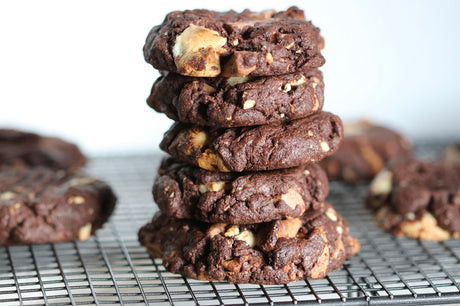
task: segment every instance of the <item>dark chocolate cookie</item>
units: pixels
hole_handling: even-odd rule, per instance
[[[139,232],[139,239],[153,257],[159,257],[168,271],[201,280],[227,281],[233,283],[280,284],[307,278],[324,278],[330,271],[341,268],[344,261],[359,250],[359,242],[349,235],[347,222],[328,204],[324,204],[323,209],[302,217],[250,225],[233,225],[222,223],[212,224],[191,220],[169,218],[158,213],[150,223],[141,228]]]
[[[376,221],[383,229],[396,235],[428,240],[444,240],[451,237],[460,238],[460,166],[449,166],[429,161],[410,160],[397,163],[389,170],[384,170],[378,174],[371,184],[370,191],[366,201],[367,206],[375,210]]]
[[[290,73],[307,68],[316,68],[322,66],[325,61],[319,50],[324,46],[324,42],[317,28],[305,19],[303,11],[293,6],[285,11],[277,12],[271,10],[258,13],[246,10],[241,13],[230,11],[221,13],[207,10],[196,10],[176,11],[168,14],[162,24],[154,27],[148,35],[144,48],[144,54],[145,60],[153,65],[156,69],[169,71],[189,76],[206,77],[227,76],[245,76],[278,75]]]
[[[350,183],[354,183],[362,181],[369,181],[388,163],[396,160],[408,158],[411,153],[411,145],[406,139],[396,132],[387,128],[373,125],[365,121],[361,121],[350,124],[344,124],[344,138],[337,152],[321,161],[321,165],[327,172],[329,179],[336,180],[343,180]]]
[[[152,92],[147,101],[149,105],[157,111],[162,112],[175,121],[203,126],[208,126],[225,128],[229,127],[250,126],[289,121],[306,117],[322,110],[324,97],[323,92],[324,88],[322,73],[318,70],[310,70],[286,75],[267,77],[215,78],[191,78],[172,73],[167,73],[156,81],[152,88]]]
[[[175,158],[211,171],[230,172],[257,171],[280,169],[294,167],[304,164],[318,161],[334,152],[338,147],[342,139],[343,133],[342,123],[339,117],[327,112],[322,112],[306,118],[283,123],[251,127],[220,129],[206,128],[179,123],[175,123],[165,135],[159,147]]]
[[[234,224],[245,224],[266,222],[287,217],[298,217],[308,210],[318,210],[327,196],[329,187],[326,175],[316,163],[283,170],[246,173],[224,172],[211,172],[167,158],[163,160],[152,190],[156,202],[165,215],[177,218],[195,219],[212,223],[222,222]]]
[[[22,168],[24,169],[3,167],[0,173],[0,245],[6,245],[40,243],[54,243],[75,240],[82,240],[86,239],[107,220],[113,210],[116,201],[116,197],[108,185],[91,177],[67,175],[65,171],[55,171],[44,167]]]
[[[85,165],[86,159],[77,146],[58,138],[50,137],[45,137],[32,133],[8,129],[0,129],[0,166],[5,165],[18,167],[37,166],[43,166],[58,170],[62,169],[72,172],[76,171]]]

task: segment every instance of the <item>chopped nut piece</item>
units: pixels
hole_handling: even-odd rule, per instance
[[[267,53],[265,57],[268,64],[274,63],[273,62],[273,57],[271,53]]]
[[[234,236],[234,238],[239,240],[244,241],[251,247],[254,247],[256,244],[256,240],[255,236],[251,231],[247,230],[245,230],[239,234]]]
[[[238,235],[240,232],[239,227],[235,225],[232,226],[226,231],[224,235],[227,237],[232,237]]]
[[[233,86],[244,83],[250,80],[250,77],[246,76],[242,77],[230,77],[227,79],[227,83],[231,86],[233,87]]]
[[[307,81],[306,77],[302,74],[300,74],[300,78],[296,80],[290,82],[291,86],[298,86],[303,85]]]
[[[289,92],[292,88],[291,89],[291,84],[287,83],[289,84],[285,84],[282,88],[280,88],[282,92],[286,92],[285,93]]]
[[[224,232],[225,228],[228,225],[224,223],[218,223],[211,225],[211,226],[206,234],[211,237],[211,238],[220,233]]]
[[[221,71],[220,60],[220,55],[225,53],[225,48],[223,48],[227,41],[225,37],[220,36],[218,32],[207,28],[190,24],[176,39],[173,49],[174,60],[180,74],[189,76],[208,77],[214,77],[219,75]]]
[[[294,209],[298,206],[300,206],[303,212],[305,210],[306,206],[301,194],[296,190],[292,188],[291,188],[289,189],[288,189],[287,193],[283,194],[280,196],[279,200],[284,201],[287,205],[293,209]]]
[[[370,186],[370,193],[373,195],[385,195],[390,193],[392,189],[392,172],[388,170],[385,169],[380,172],[373,180]]]
[[[333,209],[329,208],[328,208],[325,213],[328,218],[334,222],[335,222],[339,219],[337,219],[337,215],[335,211]]]
[[[67,203],[70,204],[75,204],[77,205],[85,203],[85,198],[81,196],[72,196],[74,197],[70,197],[67,199]]]
[[[327,242],[328,241],[322,228],[318,228],[314,230],[319,232],[319,233],[324,241],[326,242],[326,244],[323,249],[322,252],[317,261],[312,268],[310,277],[313,278],[321,278],[325,276],[329,263],[330,256],[329,249]]]
[[[206,149],[197,160],[199,167],[200,167],[207,170],[225,172],[230,172],[230,171],[225,165],[223,161],[220,156],[215,153],[210,149]]]
[[[239,77],[248,75],[255,70],[257,66],[256,63],[258,56],[258,52],[246,51],[235,51],[225,65],[222,72],[222,76],[228,77],[232,77],[239,76]],[[250,65],[247,63],[254,63]]]
[[[87,223],[87,224],[80,228],[78,234],[78,239],[81,240],[85,240],[89,238],[91,234],[92,226],[92,224],[91,223]]]
[[[15,196],[17,194],[11,191],[6,191],[0,194],[0,200],[5,200],[5,201],[13,199]]]
[[[405,221],[400,224],[400,228],[403,233],[407,236],[412,238],[426,240],[439,241],[449,239],[450,235],[448,232],[438,226],[437,221],[434,216],[429,213],[425,213],[420,219],[411,221]]]
[[[323,141],[321,141],[320,144],[321,148],[323,152],[327,152],[331,149],[330,148],[327,142]]]
[[[287,49],[289,49],[293,47],[294,46],[294,42],[292,42],[286,46],[284,47]]]
[[[243,109],[248,109],[254,107],[256,103],[254,100],[246,100],[243,105]]]
[[[281,220],[280,223],[280,227],[276,235],[279,238],[283,237],[286,238],[294,238],[297,234],[302,225],[302,220],[299,218],[293,218],[291,219]]]
[[[226,189],[228,184],[228,182],[222,181],[218,181],[216,182],[212,182],[205,184],[201,184],[199,187],[200,194],[201,193],[205,193],[209,191],[214,192],[220,191]]]

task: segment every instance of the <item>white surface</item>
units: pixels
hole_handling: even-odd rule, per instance
[[[162,22],[165,14],[173,10],[191,8],[230,9],[241,10],[246,7],[256,10],[272,8],[285,9],[293,3],[304,9],[308,18],[319,27],[326,41],[324,53],[327,62],[323,69],[326,85],[325,109],[335,112],[345,120],[360,117],[368,117],[398,129],[412,138],[427,138],[439,136],[460,138],[460,37],[460,1],[297,1],[185,1],[40,1],[0,1],[0,126],[20,128],[64,137],[78,143],[89,154],[126,151],[156,151],[159,141],[172,122],[163,115],[157,114],[146,105],[145,100],[158,73],[143,60],[142,47],[151,27]]]

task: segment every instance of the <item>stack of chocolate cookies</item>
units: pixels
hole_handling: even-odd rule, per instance
[[[139,239],[152,256],[162,258],[167,271],[202,280],[224,280],[235,283],[279,284],[306,278],[320,278],[343,264],[344,260],[358,251],[359,243],[348,234],[348,223],[325,201],[329,187],[326,174],[316,163],[336,151],[343,136],[342,122],[339,117],[323,111],[323,78],[318,68],[325,63],[320,51],[324,43],[318,29],[305,19],[303,11],[293,7],[281,12],[267,11],[257,13],[246,10],[241,13],[232,11],[221,13],[204,10],[173,12],[167,15],[163,23],[153,28],[147,38],[144,50],[145,59],[161,72],[162,76],[155,82],[147,104],[176,121],[165,135],[159,147],[172,156],[163,160],[153,187],[154,198],[161,211],[139,231]]]

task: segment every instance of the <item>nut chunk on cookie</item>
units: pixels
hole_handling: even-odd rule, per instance
[[[154,198],[160,209],[165,215],[177,218],[196,219],[204,222],[219,223],[245,224],[266,222],[287,217],[300,217],[305,211],[319,209],[328,194],[328,183],[326,175],[322,169],[316,164],[303,165],[295,168],[274,171],[242,173],[225,173],[208,171],[168,158],[162,161],[152,190]]]
[[[375,211],[375,220],[384,230],[399,236],[406,236],[426,240],[444,240],[451,237],[460,238],[460,166],[449,166],[429,161],[410,160],[393,165],[390,169],[384,170],[376,176],[371,185],[369,194],[366,201],[367,206]]]
[[[55,243],[67,241],[88,239],[109,217],[115,206],[116,198],[110,187],[103,182],[91,177],[76,175],[69,175],[62,171],[54,171],[50,169],[40,167],[19,169],[3,167],[0,173],[0,245],[7,245],[41,243]]]
[[[280,284],[307,278],[323,278],[331,271],[340,268],[346,260],[359,250],[359,242],[349,235],[347,222],[328,204],[324,204],[322,208],[299,218],[294,218],[264,223],[245,225],[235,225],[223,223],[210,224],[192,220],[170,218],[157,214],[150,223],[141,228],[139,232],[139,239],[152,256],[162,258],[164,265],[168,271],[201,280],[227,281],[233,283]]]
[[[277,12],[273,11],[253,12],[246,10],[240,13],[230,11],[221,13],[202,9],[196,10],[176,11],[168,14],[162,24],[155,27],[149,33],[143,50],[145,60],[153,65],[156,69],[174,72],[187,76],[206,77],[214,77],[221,75],[228,77],[236,77],[268,75],[278,75],[290,73],[306,68],[316,68],[324,65],[324,59],[320,53],[324,43],[318,29],[309,22],[305,21],[303,12],[294,6],[285,11]]]

